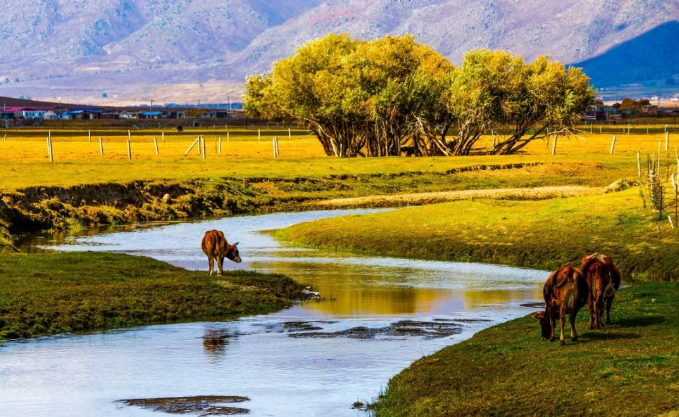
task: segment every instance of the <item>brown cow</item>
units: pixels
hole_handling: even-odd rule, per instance
[[[586,281],[580,271],[567,265],[565,265],[551,274],[546,281],[543,288],[543,294],[546,305],[545,312],[536,313],[532,316],[540,320],[543,340],[555,341],[555,333],[556,319],[560,318],[560,343],[565,345],[565,336],[564,331],[566,314],[569,314],[571,332],[570,336],[573,341],[577,341],[577,334],[575,326],[575,322],[578,311],[587,303],[587,299],[589,292]]]
[[[606,312],[606,324],[610,324],[610,308],[616,292],[619,288],[621,279],[620,273],[610,257],[604,254],[596,253],[585,256],[582,260],[582,273],[586,280],[590,290],[588,300],[588,307],[590,314],[590,329],[602,329],[602,316],[605,308]]]
[[[209,275],[212,275],[214,267],[214,261],[216,258],[219,276],[223,273],[223,261],[225,257],[232,261],[240,264],[241,260],[237,246],[238,242],[232,245],[229,245],[222,232],[217,230],[206,231],[202,241],[202,250],[208,256],[209,270]]]

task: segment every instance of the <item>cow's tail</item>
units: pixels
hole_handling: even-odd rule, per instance
[[[573,283],[575,269],[568,265],[563,265],[558,271],[554,278],[554,284],[555,288],[560,288],[567,284]],[[561,282],[557,282],[560,277],[564,277]]]

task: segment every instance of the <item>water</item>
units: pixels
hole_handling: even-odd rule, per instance
[[[364,413],[351,409],[352,402],[373,400],[390,378],[415,360],[472,336],[481,329],[531,312],[519,304],[540,300],[540,288],[548,273],[541,271],[477,264],[424,261],[348,255],[333,252],[281,247],[266,231],[306,221],[346,214],[361,214],[369,210],[289,213],[228,218],[69,238],[44,244],[54,249],[108,251],[148,256],[190,269],[207,269],[207,262],[199,246],[204,231],[215,228],[224,231],[229,241],[238,241],[243,264],[226,263],[229,269],[241,268],[285,274],[313,286],[327,301],[303,303],[278,313],[245,318],[235,321],[152,326],[80,336],[62,336],[0,345],[0,414],[36,416],[157,416],[162,414],[114,402],[119,399],[203,395],[241,395],[251,400],[237,405],[250,409],[252,416],[356,416]],[[285,328],[284,322],[310,322],[316,332],[339,332],[362,326],[372,329],[392,329],[364,339],[343,336],[318,338],[289,336],[301,332]],[[427,337],[406,332],[394,334],[392,325],[404,320],[456,325],[456,333],[443,337]],[[206,334],[229,334],[223,347],[203,344]]]

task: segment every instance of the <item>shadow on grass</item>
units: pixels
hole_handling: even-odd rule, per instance
[[[641,317],[616,320],[613,324],[617,325],[621,327],[645,327],[660,324],[666,321],[665,317],[661,316],[649,316],[645,317]]]
[[[580,340],[581,343],[586,343],[590,341],[615,340],[633,339],[637,339],[641,337],[641,335],[634,333],[611,333],[590,331],[589,332],[582,334]]]

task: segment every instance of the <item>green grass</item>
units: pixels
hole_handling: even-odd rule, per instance
[[[587,331],[588,312],[585,307],[578,316],[579,343],[567,340],[567,346],[541,341],[538,322],[529,316],[490,328],[477,334],[471,339],[419,360],[391,380],[385,393],[375,405],[376,417],[419,416],[518,416],[525,415],[546,416],[575,415],[675,416],[679,408],[679,283],[644,283],[620,290],[613,305],[612,324],[601,331]]]
[[[74,332],[85,332],[150,324],[232,318],[243,315],[266,313],[288,306],[301,290],[300,284],[282,275],[267,275],[244,271],[230,272],[220,277],[208,277],[205,272],[188,271],[148,258],[116,254],[86,252],[82,253],[47,253],[24,255],[0,255],[0,339],[15,339]]]
[[[675,279],[679,274],[679,230],[672,230],[666,219],[661,222],[658,230],[649,210],[643,208],[638,186],[621,192],[598,195],[535,201],[512,201],[490,200],[463,201],[427,206],[407,208],[368,215],[333,218],[300,224],[276,233],[278,238],[306,246],[331,248],[373,254],[412,258],[454,261],[486,262],[552,270],[567,262],[578,263],[584,254],[599,251],[609,254],[620,268],[626,280]]]

